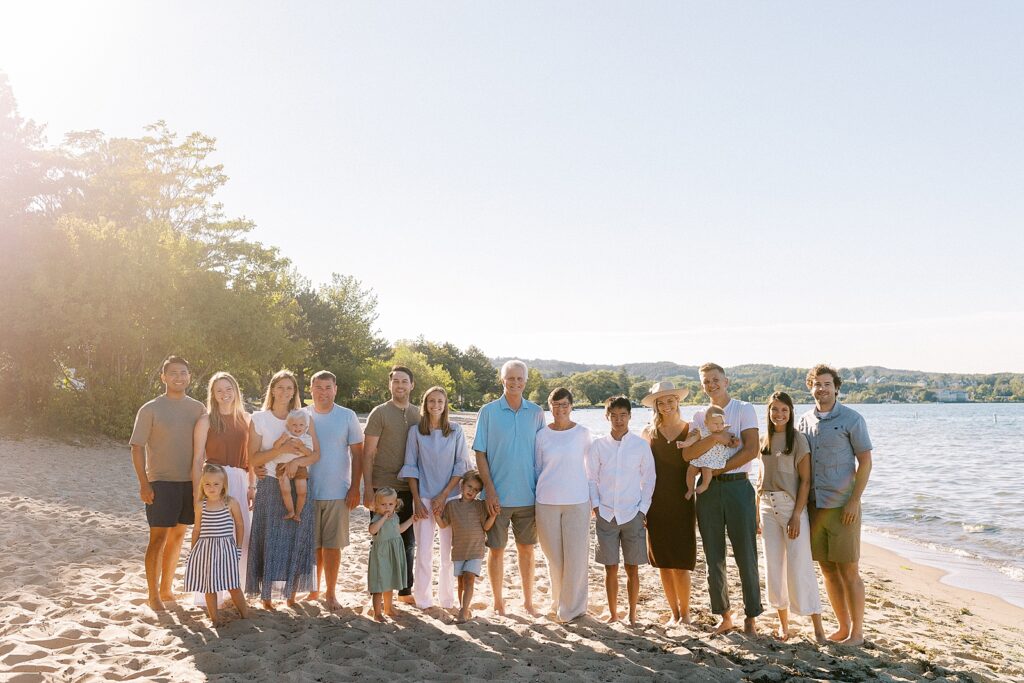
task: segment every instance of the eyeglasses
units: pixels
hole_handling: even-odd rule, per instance
[[[561,401],[559,402],[555,402],[550,404],[551,409],[558,408],[572,408],[572,403],[565,401]]]

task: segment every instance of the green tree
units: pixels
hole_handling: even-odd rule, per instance
[[[296,297],[301,313],[294,333],[309,345],[309,353],[303,360],[300,370],[302,384],[313,373],[322,369],[331,370],[338,379],[338,397],[344,403],[356,397],[365,365],[386,355],[389,351],[388,344],[375,331],[377,299],[371,289],[364,288],[357,278],[334,273],[331,282],[315,289],[303,281]]]

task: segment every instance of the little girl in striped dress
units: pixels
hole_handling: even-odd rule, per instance
[[[208,612],[214,626],[222,625],[225,621],[219,616],[217,592],[228,590],[241,618],[247,618],[247,605],[240,587],[239,566],[243,533],[241,510],[237,501],[228,495],[227,487],[228,483],[227,474],[223,468],[214,464],[205,464],[200,485],[200,501],[196,504],[195,521],[185,575],[185,591],[204,593]]]

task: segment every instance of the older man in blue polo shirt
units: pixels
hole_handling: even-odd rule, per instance
[[[532,615],[537,616],[533,603],[534,546],[538,542],[535,515],[535,441],[537,432],[545,426],[544,410],[539,406],[523,398],[528,370],[523,361],[511,360],[502,365],[500,377],[505,391],[499,399],[483,406],[479,413],[473,446],[479,471],[484,482],[485,501],[489,512],[498,516],[487,534],[487,545],[489,549],[488,572],[494,598],[494,611],[505,615],[503,595],[504,551],[507,544],[509,524],[513,527],[524,596],[524,609]]]
[[[867,485],[872,465],[872,447],[863,416],[837,401],[842,380],[836,370],[821,363],[807,372],[806,383],[815,401],[815,407],[800,417],[796,428],[807,437],[811,451],[812,485],[809,496],[812,556],[822,570],[828,595],[839,624],[838,630],[830,636],[830,640],[857,647],[864,643],[863,628],[865,599],[863,582],[859,573],[861,518],[861,497]]]

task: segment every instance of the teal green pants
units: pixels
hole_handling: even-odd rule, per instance
[[[698,526],[700,531],[707,567],[710,601],[713,614],[721,615],[731,610],[726,577],[726,534],[729,538],[741,580],[745,617],[756,617],[764,611],[761,602],[756,539],[756,525],[755,492],[748,479],[727,480],[713,479],[707,491],[698,495],[696,505]]]

